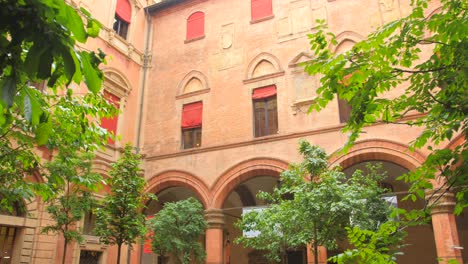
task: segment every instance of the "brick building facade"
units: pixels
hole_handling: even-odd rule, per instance
[[[268,191],[276,186],[279,175],[292,162],[301,161],[297,149],[299,139],[305,139],[324,148],[331,155],[330,166],[341,165],[348,174],[367,162],[381,162],[389,172],[388,184],[392,186],[400,206],[406,208],[424,206],[424,200],[413,203],[400,201],[409,186],[394,180],[400,175],[419,166],[430,153],[425,150],[410,152],[407,145],[419,134],[420,130],[399,125],[378,124],[368,127],[355,146],[346,154],[337,154],[348,138],[341,131],[347,118],[348,106],[337,99],[321,112],[306,113],[319,85],[319,77],[305,75],[301,63],[311,58],[308,34],[315,28],[317,19],[324,19],[330,30],[338,36],[338,44],[332,47],[336,53],[343,52],[381,25],[409,13],[409,0],[215,0],[167,0],[150,3],[140,0],[85,0],[72,2],[74,6],[87,8],[105,27],[98,38],[87,42],[88,49],[102,48],[110,57],[104,70],[106,78],[104,90],[120,99],[122,114],[110,125],[123,139],[108,146],[107,150],[99,153],[95,169],[106,176],[110,163],[119,157],[119,148],[126,142],[133,142],[144,154],[145,177],[148,182],[147,191],[157,194],[160,201],[150,203],[145,213],[150,215],[159,210],[164,203],[194,196],[204,205],[209,226],[206,235],[207,264],[263,263],[261,253],[245,248],[232,242],[239,233],[233,226],[245,207],[262,205],[255,195],[259,190]],[[431,224],[410,229],[405,253],[397,263],[435,263],[437,259],[455,258],[468,260],[468,251],[460,249],[468,246],[468,219],[467,212],[456,218],[452,213],[453,197],[447,194],[433,211]],[[48,219],[39,200],[27,205],[31,213],[26,217],[0,216],[0,226],[16,227],[13,263],[50,263],[61,258],[61,238],[40,234],[40,228]],[[74,253],[69,256],[69,263],[79,263],[87,259],[96,263],[115,263],[115,248],[101,245],[96,237],[89,235],[85,244],[70,246]],[[133,252],[125,250],[123,258],[132,263],[156,263],[157,256],[145,251],[144,245],[135,245]],[[304,248],[290,253],[290,263],[313,263],[309,252]],[[325,263],[326,257],[336,253],[321,249],[320,260]],[[450,147],[461,143],[464,139],[460,137],[442,147]],[[437,3],[429,8],[437,13]]]

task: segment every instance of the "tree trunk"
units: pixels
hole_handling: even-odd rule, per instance
[[[64,246],[62,260],[62,264],[65,264],[65,262],[67,250],[68,241],[65,239],[64,242]]]
[[[315,240],[313,242],[314,258],[314,260],[315,264],[318,264],[318,245],[317,243],[318,231],[315,225],[314,228],[314,232]]]
[[[168,257],[167,257],[163,255],[160,255],[156,258],[158,259],[157,263],[160,264],[166,264],[167,262]]]
[[[117,260],[117,264],[120,264],[121,248],[122,244],[118,244]]]

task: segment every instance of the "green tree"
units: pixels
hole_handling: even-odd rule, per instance
[[[203,206],[196,199],[191,197],[185,200],[164,204],[163,209],[156,214],[149,222],[149,227],[152,232],[153,230],[152,243],[153,252],[163,257],[170,254],[176,257],[177,263],[183,264],[198,263],[204,263],[206,253],[200,240],[207,227],[207,224],[204,218],[204,213]]]
[[[144,193],[146,182],[143,176],[140,167],[140,155],[133,153],[133,149],[131,145],[126,145],[122,155],[116,163],[112,164],[112,168],[109,173],[110,177],[105,181],[110,187],[111,193],[106,196],[101,206],[96,209],[96,224],[95,231],[96,235],[100,236],[101,242],[106,244],[117,245],[118,249],[117,258],[117,263],[120,263],[121,246],[126,243],[129,247],[146,233],[145,218],[142,212],[145,200],[151,196]]]
[[[45,166],[48,171],[47,180],[47,185],[51,190],[54,195],[46,200],[47,205],[46,210],[54,221],[54,223],[44,227],[42,231],[45,233],[51,232],[63,235],[64,239],[62,263],[65,263],[68,244],[73,241],[82,242],[83,238],[76,225],[82,218],[84,214],[92,208],[95,202],[91,192],[96,191],[101,182],[102,178],[99,174],[93,173],[91,167],[94,154],[90,153],[77,154],[76,151],[68,149],[61,149],[56,158],[52,161],[47,163]]]
[[[345,252],[330,258],[334,263],[340,264],[355,263],[378,264],[396,264],[396,255],[400,254],[399,249],[403,247],[402,242],[407,233],[397,232],[400,227],[401,223],[397,221],[389,221],[379,225],[376,230],[372,230],[362,229],[358,226],[350,227],[346,227],[348,241],[354,248],[345,250]]]
[[[318,262],[318,246],[322,245],[330,249],[336,248],[338,239],[344,238],[346,234],[346,228],[351,225],[358,226],[363,229],[375,230],[383,223],[389,221],[390,207],[380,196],[386,191],[378,186],[378,182],[384,177],[371,168],[372,173],[365,175],[358,171],[349,178],[338,169],[329,169],[326,154],[322,149],[303,140],[300,144],[299,152],[303,155],[304,161],[298,164],[291,164],[289,168],[281,174],[281,186],[274,189],[273,193],[259,193],[260,197],[271,204],[261,212],[248,212],[237,225],[244,231],[257,231],[259,236],[251,237],[240,237],[236,241],[244,244],[245,246],[267,251],[267,257],[275,261],[286,263],[286,250],[304,246],[311,242],[316,264]]]
[[[88,37],[97,37],[101,25],[83,8],[78,11],[61,0],[2,0],[0,14],[2,18],[0,22],[0,175],[2,183],[0,194],[3,198],[0,204],[1,209],[11,210],[13,204],[19,200],[30,199],[37,193],[45,198],[50,195],[43,184],[34,184],[30,182],[28,175],[42,176],[41,161],[33,149],[37,146],[46,145],[50,148],[64,143],[58,142],[57,133],[61,133],[59,138],[65,141],[78,140],[73,144],[82,144],[82,148],[90,149],[103,144],[99,137],[105,137],[105,131],[99,130],[94,123],[93,119],[99,120],[102,116],[110,116],[115,114],[116,110],[98,95],[103,76],[98,67],[103,61],[105,54],[85,51],[77,47],[76,43],[85,43]],[[73,82],[80,84],[83,80],[91,93],[83,96],[73,96],[73,90],[69,85]],[[37,88],[37,84],[47,83],[46,88]],[[67,115],[74,119],[66,119],[65,111],[73,111]],[[74,136],[81,133],[81,139]]]
[[[361,42],[356,43],[351,50],[343,54],[335,54],[328,48],[330,43],[337,44],[334,35],[321,28],[309,37],[316,57],[305,67],[308,74],[321,74],[321,86],[317,91],[318,96],[310,110],[322,110],[337,94],[340,99],[346,100],[352,107],[350,118],[343,131],[351,133],[344,150],[349,148],[359,137],[365,127],[379,122],[420,127],[422,131],[411,144],[412,149],[427,147],[432,152],[421,167],[403,177],[412,184],[410,197],[415,201],[417,197],[424,198],[424,189],[432,188],[430,181],[440,175],[446,182],[437,191],[444,192],[454,188],[457,192],[458,202],[455,211],[459,214],[468,204],[467,186],[468,176],[468,144],[466,140],[468,133],[468,91],[467,87],[468,71],[468,18],[467,14],[468,2],[464,0],[440,0],[441,10],[429,16],[428,4],[430,0],[412,0],[412,13],[407,16],[384,25]],[[459,134],[465,139],[463,143],[453,149],[439,149],[432,147],[451,140]],[[398,96],[391,96],[398,88],[402,91]]]

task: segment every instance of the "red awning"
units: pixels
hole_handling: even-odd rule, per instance
[[[256,100],[257,99],[262,99],[274,96],[276,95],[276,86],[274,85],[270,85],[272,86],[268,86],[261,88],[255,89],[253,92],[252,99]]]
[[[131,20],[131,6],[128,0],[117,0],[116,11],[116,15],[121,19],[130,24]]]
[[[198,102],[189,104],[183,106],[182,117],[182,128],[185,129],[193,128],[197,127],[201,127],[202,123],[202,109],[203,107],[202,102]]]

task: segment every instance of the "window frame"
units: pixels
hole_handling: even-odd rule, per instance
[[[340,124],[344,124],[348,122],[350,118],[352,110],[352,106],[351,105],[347,100],[343,99],[342,100],[339,96],[337,97],[338,101],[338,108],[339,118]]]
[[[198,127],[189,128],[185,129],[182,129],[181,134],[182,142],[182,149],[190,149],[197,148],[201,147],[202,139],[202,127],[200,126]],[[185,140],[185,133],[188,132],[190,136],[192,144],[190,146],[186,145],[187,143]]]
[[[253,132],[255,138],[274,135],[274,134],[278,134],[279,125],[278,118],[278,111],[277,94],[275,94],[275,95],[264,98],[258,99],[254,99],[252,100],[253,104]],[[255,104],[260,102],[264,103],[263,107],[264,111],[263,115],[265,116],[264,123],[262,126],[264,133],[260,134],[260,131],[257,131],[257,112],[255,106]],[[276,119],[276,131],[269,131],[270,129],[268,114],[269,109],[268,108],[269,103],[273,102],[274,99],[276,105],[275,109]]]
[[[116,14],[115,15],[113,25],[113,29],[116,34],[122,38],[126,40],[127,40],[130,23],[127,22],[122,19]]]

